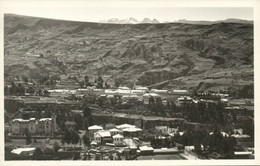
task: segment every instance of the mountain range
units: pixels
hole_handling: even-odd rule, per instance
[[[219,23],[223,22],[224,23],[240,23],[249,24],[253,24],[253,21],[251,20],[246,20],[231,18],[223,20],[213,21],[195,21],[183,19],[179,19],[178,21],[168,21],[160,22],[156,19],[150,20],[152,19],[146,18],[145,18],[141,21],[139,21],[136,19],[132,17],[131,17],[127,19],[122,19],[114,18],[106,20],[101,20],[100,23],[104,23],[121,24],[139,24],[148,23],[152,24],[159,23],[179,23],[194,24],[207,25]]]
[[[101,20],[100,23],[106,23],[121,24],[136,24],[149,23],[153,23],[151,24],[157,23],[161,23],[156,19],[152,19],[152,20],[148,18],[144,18],[142,21],[138,21],[138,20],[132,17],[131,17],[127,19],[122,19],[114,18],[106,20]]]
[[[245,87],[249,87],[253,88],[254,80],[254,63],[253,24],[249,23],[235,23],[223,22],[211,24],[191,24],[179,22],[171,23],[129,24],[96,23],[59,20],[8,14],[4,14],[4,78],[6,82],[14,80],[18,80],[24,77],[28,77],[33,81],[37,81],[41,76],[48,75],[50,76],[59,75],[62,83],[68,83],[76,80],[83,80],[86,74],[93,82],[100,74],[108,84],[112,85],[116,82],[123,86],[133,87],[134,83],[152,88],[173,89],[187,89],[191,91],[210,90],[240,90]],[[45,58],[37,58],[41,54]]]

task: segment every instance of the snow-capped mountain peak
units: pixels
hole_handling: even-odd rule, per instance
[[[114,18],[106,20],[102,20],[99,22],[103,23],[107,23],[118,24],[132,24],[147,23],[161,23],[156,19],[154,19],[152,20],[148,18],[144,18],[142,21],[138,21],[138,20],[132,17],[131,17],[127,19],[122,19]]]

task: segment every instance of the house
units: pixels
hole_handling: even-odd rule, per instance
[[[147,93],[142,96],[144,104],[149,104],[150,103],[150,99],[153,98],[155,102],[158,98],[161,99],[160,95],[159,95],[155,93]]]
[[[173,95],[178,96],[182,96],[189,95],[189,92],[186,90],[173,90],[172,94],[173,92]]]
[[[238,134],[242,135],[243,133],[243,129],[239,128],[240,129],[235,129],[232,131],[236,134]]]
[[[124,128],[123,130],[123,134],[124,136],[135,137],[140,136],[140,135],[142,131],[142,129],[135,127],[130,127],[128,128]]]
[[[228,134],[224,132],[220,132],[220,134],[224,137],[229,137],[229,135]],[[214,133],[215,132],[210,132],[209,135],[213,135]]]
[[[172,128],[168,127],[168,131],[166,132],[171,133],[178,133],[179,130],[177,126],[177,128]]]
[[[130,88],[126,87],[118,87],[118,89],[123,90],[132,90]]]
[[[117,134],[113,136],[113,142],[115,146],[123,146],[124,144],[124,139],[123,141],[124,137],[124,136],[120,134]]]
[[[139,147],[139,148],[141,155],[152,155],[154,150],[153,147],[143,146]]]
[[[126,102],[132,102],[133,103],[139,100],[139,96],[135,94],[132,94],[128,95],[124,95],[122,96],[122,100]]]
[[[88,127],[88,128],[90,136],[91,137],[93,137],[93,134],[98,131],[101,130],[103,130],[103,127],[96,125],[95,125]]]
[[[191,97],[187,96],[182,96],[177,99],[177,104],[182,105],[182,104],[191,103],[193,102],[193,99]]]
[[[105,130],[102,130],[95,132],[93,137],[93,141],[97,143],[99,145],[105,145],[107,143],[111,143],[113,142],[113,138],[111,136],[110,132]]]
[[[121,125],[117,125],[116,128],[118,129],[122,129],[126,128],[135,127],[135,125],[127,124],[123,124]]]
[[[48,91],[50,95],[50,96],[55,97],[62,97],[62,98],[71,96],[72,94],[76,94],[76,91],[74,90],[60,89],[56,89],[52,90],[48,90]]]
[[[161,90],[155,89],[151,89],[152,94],[153,93],[160,94],[167,94],[168,92],[168,90]]]
[[[220,102],[224,104],[226,107],[228,104],[229,100],[225,98],[224,99],[220,99]]]
[[[138,142],[130,138],[124,138],[123,140],[127,147],[129,147],[131,149],[136,149],[136,151],[139,144],[137,143]]]
[[[146,87],[136,86],[135,90],[141,90],[145,92],[149,92],[149,89]]]
[[[250,136],[246,134],[232,134],[231,136],[235,137],[238,142],[250,142],[251,140],[251,136]]]
[[[139,96],[141,96],[145,93],[147,92],[144,90],[131,90],[131,94],[135,94]]]
[[[109,130],[109,131],[111,134],[113,136],[118,134],[122,134],[123,132],[124,131],[114,128],[112,129]]]
[[[155,130],[162,133],[167,133],[168,129],[168,127],[166,126],[155,126]]]

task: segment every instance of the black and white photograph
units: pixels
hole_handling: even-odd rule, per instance
[[[206,162],[210,165],[223,160],[233,163],[257,164],[257,130],[255,96],[256,96],[257,62],[255,44],[256,20],[259,9],[255,6],[259,1],[239,1],[224,5],[224,1],[212,1],[206,5],[205,1],[165,1],[132,0],[86,1],[12,1],[2,1],[2,54],[2,118],[2,157],[4,163],[13,162],[18,165],[20,161],[27,161],[44,163],[48,161],[73,162],[83,165],[94,164],[100,162],[114,164],[124,161],[132,165],[133,161],[146,164],[163,163],[173,165],[178,162],[188,164]]]

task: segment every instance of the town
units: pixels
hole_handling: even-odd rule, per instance
[[[6,82],[4,90],[5,96],[5,160],[152,160],[192,160],[215,159],[254,159],[254,99],[238,97],[226,90],[220,91],[195,92],[184,89],[156,89],[135,85],[131,87],[116,84],[110,86],[100,75],[91,82],[89,77],[85,76],[83,81],[77,83],[74,88],[66,88],[58,77],[43,77],[36,83],[25,78],[11,82]]]

